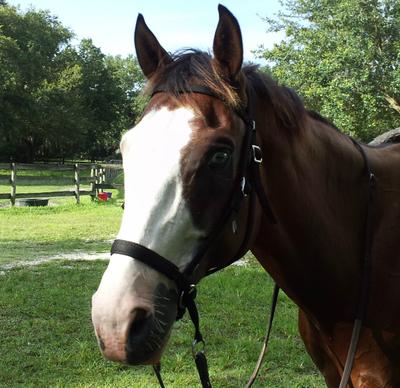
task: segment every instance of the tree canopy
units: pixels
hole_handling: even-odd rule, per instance
[[[125,58],[105,56],[89,39],[82,40],[76,48],[72,44],[73,33],[59,22],[57,18],[47,12],[31,9],[24,13],[2,1],[0,7],[0,158],[4,160],[15,160],[32,161],[39,158],[52,158],[79,157],[93,160],[102,158],[111,154],[117,149],[120,137],[122,131],[132,126],[141,107],[139,92],[143,79],[136,60],[132,56]]]
[[[344,131],[365,141],[370,140],[380,133],[400,125],[400,0],[282,0],[283,11],[274,18],[266,18],[270,31],[285,31],[286,38],[271,49],[260,49],[259,54],[267,60],[273,76],[281,82],[297,90],[309,108],[319,112],[331,120]]]

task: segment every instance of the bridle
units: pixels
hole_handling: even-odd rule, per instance
[[[195,329],[194,339],[192,345],[192,351],[199,374],[200,379],[203,387],[211,387],[208,372],[207,362],[204,352],[204,341],[200,329],[199,316],[195,301],[196,293],[195,274],[203,258],[216,241],[234,215],[238,213],[243,205],[244,201],[248,201],[248,210],[245,234],[237,252],[232,259],[220,266],[208,269],[204,276],[207,276],[228,266],[241,258],[248,250],[251,237],[255,211],[256,195],[265,214],[271,224],[276,224],[276,220],[266,193],[262,187],[259,168],[262,161],[262,151],[256,140],[256,124],[249,111],[250,103],[244,108],[234,109],[234,113],[240,117],[245,125],[245,131],[241,151],[236,179],[236,184],[227,205],[223,211],[221,216],[206,239],[202,243],[193,257],[181,273],[178,267],[157,253],[142,245],[125,240],[117,239],[112,243],[111,254],[121,254],[138,260],[175,282],[179,293],[177,311],[177,320],[181,319],[187,309]],[[199,85],[192,85],[186,89],[179,90],[179,93],[198,93],[207,95],[223,101],[223,99],[209,88]],[[152,95],[168,91],[161,86],[154,90]],[[155,370],[161,386],[163,385],[159,369],[156,365]],[[202,345],[202,349],[198,350],[199,344]]]
[[[249,200],[245,235],[236,255],[228,262],[220,266],[208,269],[204,276],[207,276],[224,268],[238,260],[248,251],[254,219],[256,196],[266,217],[271,224],[278,224],[267,195],[262,187],[259,168],[262,161],[262,151],[256,140],[256,126],[250,110],[250,103],[243,109],[233,109],[235,113],[243,120],[246,128],[241,153],[235,188],[228,203],[219,220],[208,237],[201,245],[192,259],[181,273],[178,267],[160,255],[144,246],[126,240],[116,239],[112,245],[111,254],[121,254],[140,261],[176,283],[179,294],[176,320],[181,319],[187,309],[195,329],[194,339],[192,345],[192,352],[203,388],[211,388],[206,357],[204,351],[204,340],[200,330],[199,316],[195,300],[197,292],[194,275],[207,252],[213,245],[231,219],[233,214],[238,212],[245,200]],[[350,138],[354,145],[361,153],[368,178],[368,196],[366,214],[363,257],[361,265],[362,269],[358,306],[347,356],[339,388],[345,388],[349,381],[368,301],[371,260],[371,248],[373,221],[373,207],[375,199],[376,180],[364,149],[354,140]],[[262,349],[253,373],[245,387],[250,388],[255,380],[264,357],[272,326],[276,304],[278,297],[279,287],[275,284],[269,321]],[[179,93],[198,93],[207,95],[224,101],[222,97],[216,94],[209,88],[199,85],[193,85],[188,88],[179,90]],[[160,364],[153,366],[160,386],[164,387],[160,371]],[[155,89],[152,95],[168,91],[161,86]],[[247,89],[248,101],[252,94]],[[201,349],[197,350],[200,343]]]

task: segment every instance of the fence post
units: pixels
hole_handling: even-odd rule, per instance
[[[102,169],[102,183],[105,184],[106,182],[106,169],[104,166]]]
[[[92,165],[91,167],[91,171],[90,175],[91,179],[90,187],[91,193],[91,200],[93,201],[96,195],[96,191],[95,193],[96,187],[95,169],[95,166]]]
[[[79,173],[79,168],[78,164],[75,164],[74,167],[74,175],[75,191],[75,195],[77,204],[81,203],[80,202],[80,190]]]
[[[13,161],[10,165],[10,182],[11,188],[10,197],[11,205],[14,206],[15,206],[16,194],[16,173],[17,175],[16,165]]]
[[[99,183],[102,184],[104,183],[103,178],[104,177],[103,172],[103,167],[100,166],[98,170],[99,178]],[[103,192],[103,188],[100,188],[99,191],[100,192],[102,193]]]
[[[96,179],[96,195],[97,197],[100,191],[100,189],[98,187],[99,184],[101,184],[100,173],[100,169],[99,165],[96,165],[95,173]]]

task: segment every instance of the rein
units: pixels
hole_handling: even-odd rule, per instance
[[[178,299],[177,320],[181,319],[187,309],[195,329],[194,339],[192,345],[192,352],[203,388],[211,387],[207,362],[204,351],[204,341],[200,329],[199,316],[195,300],[197,291],[194,279],[194,275],[202,259],[229,222],[234,214],[240,210],[244,200],[249,200],[245,235],[239,247],[237,254],[227,263],[221,266],[209,269],[204,276],[207,276],[228,266],[239,259],[247,252],[252,230],[253,221],[255,210],[256,194],[263,210],[269,221],[273,224],[277,222],[266,194],[262,188],[259,166],[262,162],[262,150],[256,142],[256,128],[255,123],[247,109],[233,110],[243,121],[246,127],[238,169],[236,189],[234,189],[229,202],[209,236],[199,248],[192,259],[182,272],[174,264],[155,252],[139,244],[125,240],[117,239],[112,243],[111,254],[121,254],[138,260],[164,275],[176,283],[180,295]],[[265,341],[255,370],[246,387],[251,387],[257,374],[266,350],[268,340],[272,325],[273,315],[275,307],[273,307]],[[198,93],[207,95],[221,100],[220,96],[216,95],[211,89],[198,85],[193,85],[187,90],[181,90],[180,93]],[[160,365],[155,365],[154,370],[161,387],[164,387],[160,371]],[[276,305],[279,289],[276,285],[273,300],[273,306]],[[153,94],[167,91],[162,88],[158,88],[153,91]],[[197,350],[200,345],[201,349]]]
[[[157,253],[139,244],[125,240],[117,239],[112,243],[111,254],[121,254],[140,261],[175,282],[179,293],[177,315],[176,320],[181,319],[187,309],[195,329],[194,339],[192,343],[192,352],[201,382],[203,388],[211,388],[207,361],[204,350],[205,344],[200,328],[199,315],[195,301],[196,295],[195,273],[201,261],[209,249],[220,235],[221,230],[228,224],[234,213],[238,212],[244,200],[249,200],[245,235],[240,245],[237,253],[232,260],[221,266],[208,269],[204,276],[208,276],[228,266],[238,260],[247,252],[252,230],[252,223],[254,218],[256,195],[264,213],[271,224],[278,224],[268,198],[262,186],[259,167],[262,162],[262,151],[256,140],[256,129],[255,122],[251,116],[248,105],[245,109],[233,110],[243,121],[246,127],[237,177],[238,181],[227,206],[209,236],[199,248],[189,264],[181,272],[178,267]],[[362,278],[360,288],[359,302],[355,320],[350,344],[339,388],[347,388],[357,348],[363,320],[367,308],[371,259],[372,226],[376,181],[366,154],[364,150],[355,140],[351,139],[353,143],[362,155],[368,178],[367,220],[365,224],[364,251],[362,263]],[[275,285],[267,330],[256,366],[245,388],[250,388],[253,384],[263,361],[271,331],[279,291],[279,287]],[[199,85],[194,85],[189,88],[180,90],[179,93],[198,93],[207,95],[224,101],[209,88]],[[158,364],[153,366],[156,375],[161,388],[165,388],[160,372],[161,366]],[[165,88],[159,87],[153,91],[152,97],[155,93],[167,92]]]
[[[368,301],[370,282],[370,277],[372,258],[372,234],[374,215],[374,207],[376,188],[376,179],[371,167],[367,156],[363,148],[354,139],[350,138],[354,145],[359,151],[361,153],[368,178],[368,192],[364,238],[363,256],[361,265],[362,267],[362,275],[359,293],[359,297],[358,306],[352,332],[351,339],[345,364],[339,388],[346,388],[348,384],[355,357],[363,321],[366,313]]]

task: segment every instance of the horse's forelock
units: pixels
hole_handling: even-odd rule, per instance
[[[181,102],[186,104],[191,102],[189,94],[182,94],[181,90],[190,90],[191,85],[201,85],[206,87],[222,99],[229,106],[233,108],[237,108],[246,102],[242,92],[243,88],[239,81],[238,87],[233,86],[230,82],[224,79],[221,71],[209,53],[196,50],[180,51],[172,55],[173,61],[165,66],[159,68],[149,81],[145,91],[146,95],[151,95],[157,88],[161,87]]]

